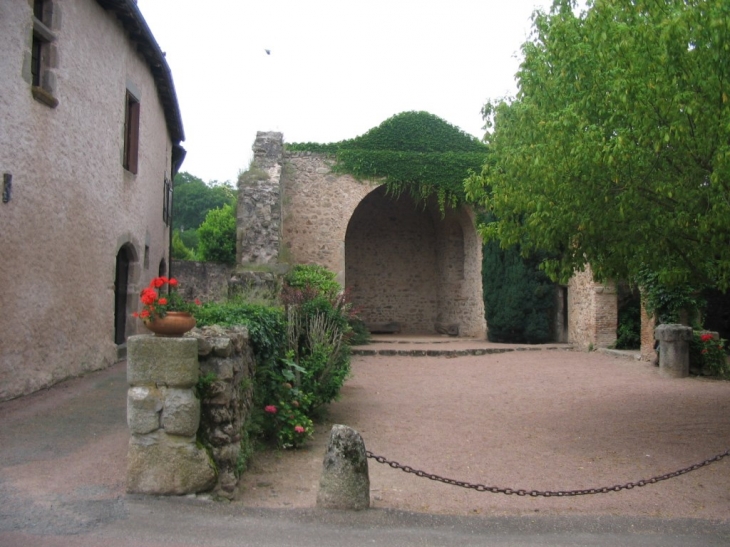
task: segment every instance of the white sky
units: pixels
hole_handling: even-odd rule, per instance
[[[516,93],[514,78],[521,58],[520,47],[530,34],[532,13],[535,8],[549,10],[552,0],[138,0],[138,4],[171,67],[185,128],[187,156],[181,169],[205,180],[235,181],[239,170],[247,168],[256,131],[282,131],[286,142],[333,142],[359,135],[395,114],[411,110],[426,110],[478,137],[483,137],[480,109],[486,100]]]

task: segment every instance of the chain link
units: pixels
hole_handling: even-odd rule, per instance
[[[401,470],[407,473],[432,480],[481,492],[510,495],[540,497],[565,497],[614,492],[618,492],[625,489],[629,490],[635,487],[641,487],[686,474],[721,460],[730,455],[730,449],[702,462],[673,472],[634,482],[606,487],[572,490],[546,491],[504,488],[471,483],[448,478],[418,470],[374,454],[366,450],[367,457],[373,459],[379,463],[388,465],[392,468]]]

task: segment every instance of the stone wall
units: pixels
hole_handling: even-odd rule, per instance
[[[202,390],[201,397],[202,409],[199,432],[199,437],[205,445],[210,447],[212,456],[217,468],[217,482],[213,492],[220,497],[234,498],[244,458],[250,449],[250,443],[245,428],[252,408],[255,364],[247,329],[243,327],[223,328],[214,326],[194,330],[190,335],[198,339],[198,350]]]
[[[127,492],[134,493],[165,495],[179,495],[210,490],[216,484],[216,470],[205,449],[198,447],[196,436],[200,421],[200,402],[195,393],[195,387],[198,380],[198,341],[193,338],[166,338],[149,335],[131,336],[128,343],[127,378],[129,386],[127,398],[127,420],[131,435],[128,449]]]
[[[594,281],[590,265],[582,272],[577,272],[570,281],[568,287],[568,342],[583,350],[590,348],[608,347],[615,343],[618,315],[617,291],[613,283],[602,284]]]
[[[244,457],[250,450],[246,427],[252,405],[255,365],[246,327],[223,328],[214,326],[195,329],[185,337],[171,338],[147,335],[131,337],[129,343],[128,372],[128,423],[131,435],[128,455],[127,488],[130,493],[177,495],[212,491],[214,495],[231,499],[235,495]]]
[[[189,300],[197,298],[203,301],[223,301],[229,296],[229,283],[236,266],[207,262],[172,260],[169,274],[180,282],[180,295]]]
[[[656,320],[654,316],[650,317],[647,312],[643,302],[642,301],[641,310],[641,348],[640,346],[641,359],[645,361],[656,362],[658,361],[658,355],[655,349],[655,334]]]

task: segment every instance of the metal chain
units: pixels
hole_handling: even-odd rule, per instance
[[[393,468],[432,480],[481,492],[498,493],[509,495],[540,497],[564,497],[613,492],[617,492],[625,489],[629,490],[635,487],[641,487],[686,474],[721,460],[730,455],[730,448],[724,452],[702,462],[673,472],[647,479],[614,486],[575,490],[547,491],[504,488],[469,483],[432,474],[389,460],[382,456],[378,456],[366,450],[367,457],[373,459],[379,463],[386,464]]]

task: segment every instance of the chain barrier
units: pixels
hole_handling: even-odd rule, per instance
[[[625,489],[629,490],[635,487],[641,487],[686,474],[721,460],[730,455],[730,448],[724,452],[702,462],[673,472],[647,479],[615,486],[573,490],[547,491],[504,488],[471,483],[443,477],[437,475],[424,472],[374,454],[366,450],[367,457],[373,459],[379,463],[388,465],[392,468],[401,470],[407,473],[432,480],[481,492],[510,495],[540,497],[565,497],[614,492],[618,492]]]

